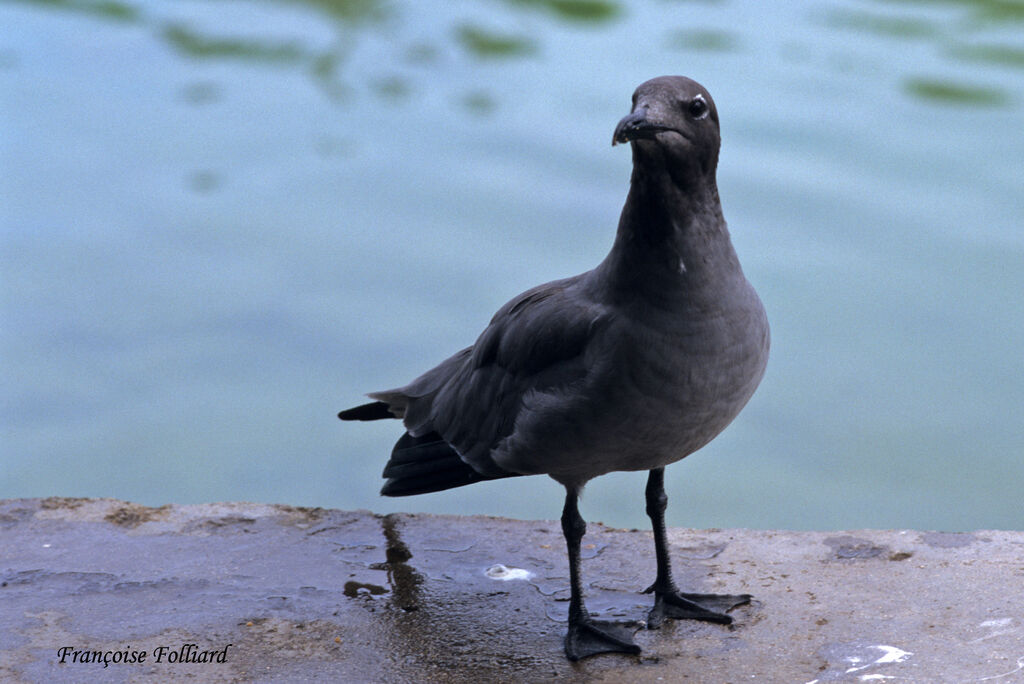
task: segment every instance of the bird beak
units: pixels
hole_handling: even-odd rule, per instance
[[[646,106],[640,106],[635,109],[618,123],[613,134],[612,146],[638,139],[647,139],[654,138],[656,134],[670,128],[652,122],[647,118],[648,110]]]

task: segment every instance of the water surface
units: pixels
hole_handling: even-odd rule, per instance
[[[555,518],[561,509],[561,489],[547,478],[523,478],[397,501],[378,498],[380,471],[397,433],[395,424],[341,424],[333,416],[369,391],[402,384],[473,340],[496,308],[526,287],[590,269],[607,253],[628,184],[630,152],[609,142],[635,85],[657,74],[683,73],[709,86],[722,117],[721,194],[738,253],[770,312],[774,351],[764,383],[740,418],[710,446],[667,470],[670,525],[805,528],[908,527],[941,529],[1024,528],[1024,361],[1024,191],[1024,3],[1007,1],[761,3],[669,0],[495,0],[435,2],[357,0],[190,2],[51,0],[0,3],[0,355],[0,496],[110,496],[148,503],[250,500],[321,506]],[[644,527],[642,474],[615,474],[589,485],[582,513],[615,525]]]

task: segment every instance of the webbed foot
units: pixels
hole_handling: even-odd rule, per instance
[[[632,639],[637,624],[594,620],[589,617],[575,622],[570,621],[568,633],[565,638],[565,653],[569,660],[574,661],[601,653],[616,653],[639,654],[642,649]]]
[[[666,618],[679,619],[691,619],[723,624],[732,624],[732,618],[726,612],[740,605],[749,604],[752,597],[748,594],[732,595],[684,593],[677,590],[665,591],[657,591],[651,586],[644,593],[655,592],[655,604],[648,616],[647,629],[659,629]]]

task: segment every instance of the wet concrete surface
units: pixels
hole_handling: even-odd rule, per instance
[[[869,682],[1024,682],[1024,532],[982,531],[964,534],[910,531],[790,532],[746,530],[669,530],[678,583],[687,590],[754,594],[753,604],[733,610],[734,626],[669,621],[660,631],[637,630],[641,656],[602,655],[573,664],[561,652],[568,598],[566,557],[559,522],[422,515],[389,515],[244,503],[147,507],[119,501],[51,498],[0,501],[0,682],[476,682]],[[592,522],[584,539],[583,575],[590,610],[605,618],[643,620],[653,600],[640,592],[654,577],[653,541],[648,530],[614,530]],[[106,653],[108,663],[90,661],[92,652]]]

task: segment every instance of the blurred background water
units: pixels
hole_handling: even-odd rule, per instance
[[[774,350],[765,381],[741,417],[711,445],[668,470],[670,525],[803,528],[1024,528],[1024,198],[1024,2],[1004,0],[774,2],[653,0],[242,0],[226,1],[41,0],[0,3],[0,393],[0,496],[111,496],[150,504],[248,500],[320,506],[556,518],[562,489],[547,477],[507,480],[411,499],[380,499],[380,471],[399,431],[397,424],[341,424],[334,416],[369,391],[402,384],[473,340],[497,307],[531,285],[590,269],[608,252],[628,185],[630,152],[609,142],[637,84],[657,74],[685,74],[707,85],[723,120],[720,191],[738,252],[769,310]],[[642,473],[612,475],[592,482],[583,503],[585,518],[645,528]]]

